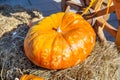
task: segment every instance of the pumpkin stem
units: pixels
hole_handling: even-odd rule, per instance
[[[62,32],[61,28],[60,30],[60,25],[57,29],[57,32]]]

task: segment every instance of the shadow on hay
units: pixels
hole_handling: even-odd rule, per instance
[[[41,68],[40,68],[31,63],[26,56],[24,52],[24,39],[27,33],[29,28],[27,24],[19,24],[18,27],[8,32],[4,33],[4,34],[0,39],[0,69],[2,73],[2,77],[4,77],[4,79],[8,80],[12,80],[16,77],[18,77],[25,73],[28,73],[29,75],[29,70],[25,72],[23,72],[23,68],[24,70],[28,69],[32,69],[30,70],[35,69],[43,69]],[[21,72],[23,73],[20,73]]]
[[[0,80],[2,79],[3,80],[13,80],[17,77],[19,77],[23,74],[25,73],[29,73],[29,70],[25,72],[22,71],[28,69],[32,70],[34,67],[34,69],[38,69],[38,67],[31,63],[27,58],[24,53],[23,42],[24,44],[24,39],[27,33],[29,28],[27,24],[28,24],[27,22],[32,18],[38,17],[39,18],[41,17],[41,13],[35,10],[27,10],[21,7],[14,7],[7,5],[1,5],[0,8],[0,15],[1,19],[0,28],[0,75],[1,73],[0,78]],[[17,13],[15,14],[9,15],[12,13]],[[18,25],[14,25],[14,23],[16,24]],[[10,31],[9,29],[10,27]]]

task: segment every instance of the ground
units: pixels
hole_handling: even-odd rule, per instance
[[[1,5],[0,8],[0,76],[1,80],[13,80],[18,79],[24,74],[32,74],[43,77],[46,80],[118,80],[118,72],[119,74],[118,68],[120,64],[119,52],[116,47],[114,43],[115,42],[112,42],[108,41],[108,44],[104,46],[98,41],[97,41],[94,49],[92,52],[84,62],[80,64],[73,67],[62,70],[50,70],[39,67],[35,65],[31,62],[29,60],[26,56],[24,52],[24,39],[30,27],[28,25],[30,20],[35,17],[37,16],[40,19],[42,15],[41,12],[40,12],[36,10],[27,10],[20,6],[14,6],[14,7],[7,5]]]

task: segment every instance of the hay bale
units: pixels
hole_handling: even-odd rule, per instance
[[[30,62],[24,53],[23,46],[23,42],[27,32],[28,32],[28,28],[29,29],[27,25],[30,19],[31,18],[35,16],[30,16],[35,12],[37,12],[38,13],[34,15],[40,15],[37,17],[41,18],[41,13],[32,10],[28,12],[28,10],[26,10],[21,7],[14,7],[3,5],[2,7],[4,8],[8,8],[11,10],[7,13],[6,14],[6,9],[1,9],[1,6],[0,7],[0,18],[4,19],[2,23],[0,19],[0,30],[3,29],[4,31],[5,32],[0,31],[1,34],[0,39],[0,70],[1,76],[0,74],[1,80],[14,80],[21,77],[21,75],[26,74],[32,74],[43,77],[47,80],[117,80],[118,78],[118,68],[120,64],[120,61],[119,52],[116,48],[115,44],[112,42],[107,42],[109,43],[105,46],[102,46],[97,40],[95,47],[93,51],[87,59],[82,63],[73,67],[62,70],[49,70],[42,68],[39,67]],[[9,14],[11,13],[15,15],[13,15]],[[15,17],[19,15],[19,17]],[[8,20],[11,19],[12,17],[12,20]],[[11,11],[13,12],[10,12]],[[28,16],[25,16],[26,15]]]

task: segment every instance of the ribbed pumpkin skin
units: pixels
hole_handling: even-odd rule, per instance
[[[62,69],[70,67],[78,64],[84,60],[90,53],[93,50],[95,43],[96,36],[94,31],[90,24],[79,15],[72,12],[67,13],[59,12],[60,13],[53,14],[45,18],[37,24],[30,28],[29,32],[28,32],[26,37],[24,41],[24,49],[27,56],[33,63],[41,67],[43,67],[49,69]]]

